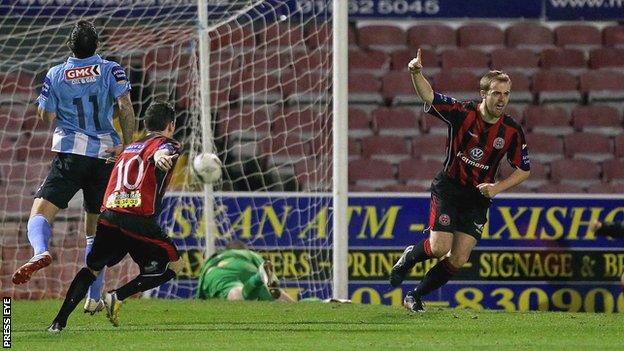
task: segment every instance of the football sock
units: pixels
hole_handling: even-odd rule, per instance
[[[427,273],[413,292],[419,296],[423,296],[439,288],[448,282],[450,278],[458,272],[459,268],[454,266],[450,263],[448,259],[443,259],[427,272]]]
[[[425,238],[413,246],[413,249],[408,253],[406,258],[407,262],[411,262],[416,263],[421,262],[433,257],[429,238]]]
[[[105,265],[102,270],[98,274],[95,281],[93,283],[89,288],[87,295],[88,297],[97,301],[101,298],[101,293],[106,269]],[[85,237],[87,242],[85,249],[85,261],[87,256],[91,251],[95,235]]]
[[[96,279],[92,272],[87,268],[82,268],[76,275],[69,288],[64,301],[55,319],[55,321],[59,322],[63,327],[66,326],[67,320],[69,316],[78,304],[84,297],[90,284]]]
[[[158,286],[170,280],[176,276],[176,274],[172,269],[167,269],[163,274],[157,275],[140,275],[123,286],[115,290],[118,299],[123,301],[124,299],[137,293],[145,291]]]
[[[45,216],[40,214],[36,214],[30,218],[27,225],[28,237],[30,243],[34,250],[34,254],[37,255],[49,250],[48,249],[48,243],[52,234],[51,228]]]

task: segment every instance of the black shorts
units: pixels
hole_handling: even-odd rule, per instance
[[[160,275],[166,271],[168,263],[179,259],[179,254],[175,245],[152,218],[115,213],[111,211],[106,211],[99,217],[96,234],[92,248],[87,257],[87,265],[91,270],[100,271],[106,266],[111,267],[118,263],[129,253],[133,260],[139,265],[141,274],[150,275]],[[133,231],[137,228],[141,228],[141,231]]]
[[[99,214],[103,199],[110,175],[114,167],[114,163],[106,163],[106,160],[81,155],[62,153],[58,153],[53,160],[48,174],[46,178],[35,194],[35,198],[42,198],[52,203],[59,208],[63,209],[67,208],[69,202],[79,189],[83,189],[83,206],[86,212],[94,214]]]
[[[470,186],[463,186],[450,179],[442,172],[434,178],[431,188],[431,205],[429,221],[429,228],[434,231],[454,232],[458,231],[471,235],[477,239],[481,238],[483,228],[487,220],[487,212],[489,208],[491,200],[481,195],[477,188]]]

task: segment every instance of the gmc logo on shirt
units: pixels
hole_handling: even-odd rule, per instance
[[[90,78],[100,76],[100,69],[99,64],[95,64],[97,65],[93,65],[81,67],[76,67],[71,69],[65,70],[65,80],[72,80],[84,78]]]

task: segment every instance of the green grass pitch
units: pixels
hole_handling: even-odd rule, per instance
[[[622,350],[624,343],[624,314],[565,313],[547,312],[514,313],[430,308],[426,313],[412,314],[401,308],[376,305],[306,303],[288,304],[273,302],[243,302],[179,300],[150,300],[128,299],[121,310],[121,327],[115,328],[109,323],[104,312],[92,316],[82,313],[82,303],[70,318],[68,326],[60,334],[52,335],[44,331],[61,305],[61,300],[23,301],[12,301],[12,350],[138,350],[145,351],[168,350],[435,350]]]

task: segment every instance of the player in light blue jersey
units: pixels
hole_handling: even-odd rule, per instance
[[[131,87],[124,70],[118,63],[103,59],[95,53],[99,43],[98,34],[93,24],[87,21],[79,21],[74,27],[67,43],[73,54],[67,61],[50,69],[47,73],[38,100],[38,117],[43,120],[56,122],[51,151],[57,152],[48,175],[36,192],[28,224],[28,237],[35,255],[14,273],[12,280],[14,284],[22,284],[29,281],[33,273],[49,265],[53,261],[47,246],[51,235],[51,225],[58,211],[67,207],[69,201],[79,189],[83,190],[86,215],[85,230],[87,241],[85,257],[91,249],[105,189],[117,155],[131,142],[135,129],[135,118],[130,97]],[[102,280],[104,275],[103,270],[91,287],[85,306],[85,312],[95,313],[103,308],[101,297]],[[120,117],[123,141],[113,127],[114,108]]]

